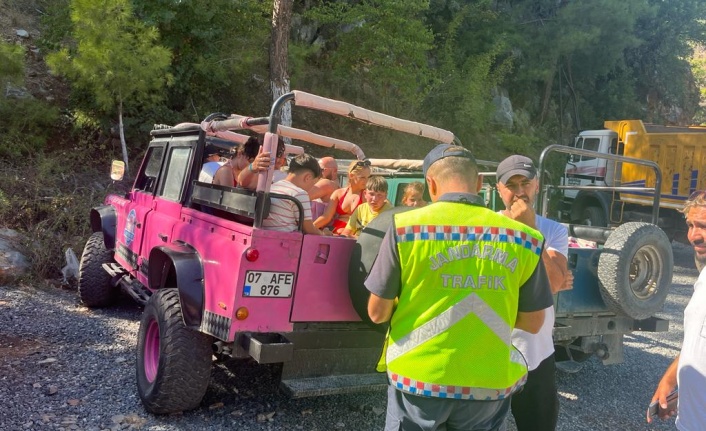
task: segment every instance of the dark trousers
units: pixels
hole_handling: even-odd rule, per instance
[[[557,425],[559,405],[555,377],[555,365],[554,356],[552,355],[542,361],[536,369],[529,372],[527,381],[522,391],[512,396],[511,401],[511,411],[516,423],[518,431],[554,431]]]

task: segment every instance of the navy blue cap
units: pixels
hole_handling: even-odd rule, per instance
[[[423,173],[426,178],[426,176],[429,168],[436,162],[447,157],[461,157],[469,159],[475,163],[476,161],[472,153],[467,149],[461,146],[446,144],[439,144],[428,153],[424,159],[423,164]]]
[[[512,176],[521,175],[529,179],[533,179],[537,175],[537,171],[532,160],[527,157],[519,155],[512,155],[503,160],[498,166],[496,170],[496,177],[497,181],[505,184]]]

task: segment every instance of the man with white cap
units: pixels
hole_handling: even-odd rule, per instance
[[[536,169],[532,160],[525,156],[513,155],[503,160],[497,167],[496,174],[498,191],[506,208],[501,213],[541,232],[544,237],[545,246],[542,255],[542,260],[548,276],[548,285],[543,287],[552,293],[571,288],[574,277],[567,267],[568,245],[568,232],[564,225],[537,215],[533,207],[539,187]],[[522,391],[512,397],[511,405],[518,431],[542,430],[553,431],[556,427],[559,405],[555,380],[554,348],[552,335],[554,322],[553,304],[545,308],[545,320],[538,334],[533,334],[518,328],[513,329],[512,339],[513,345],[521,351],[527,361],[529,370],[527,382]]]
[[[544,321],[544,309],[551,305],[553,299],[546,287],[546,276],[539,261],[544,241],[538,231],[487,209],[477,194],[482,183],[476,162],[470,151],[460,146],[440,144],[424,158],[423,169],[433,204],[415,210],[397,213],[383,240],[378,256],[365,283],[370,295],[368,312],[372,321],[378,323],[390,321],[385,358],[389,382],[386,430],[421,431],[444,430],[502,430],[510,406],[509,397],[523,386],[527,371],[524,360],[511,344],[512,328],[518,327],[530,332],[537,332]]]

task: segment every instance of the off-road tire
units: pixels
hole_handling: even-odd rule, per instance
[[[80,261],[78,283],[78,291],[82,303],[88,307],[93,308],[105,307],[114,304],[119,294],[119,289],[111,284],[111,277],[102,267],[103,264],[113,262],[113,251],[106,249],[102,232],[95,232],[89,238],[84,248]]]
[[[169,288],[156,291],[147,303],[141,318],[137,347],[137,383],[139,395],[146,409],[155,414],[167,414],[190,410],[198,407],[207,390],[212,368],[212,345],[213,341],[211,337],[188,328],[183,323],[181,308],[177,289]]]
[[[382,212],[360,232],[355,246],[351,254],[348,277],[349,287],[349,292],[353,306],[360,318],[376,330],[383,333],[387,332],[388,324],[374,324],[368,315],[367,306],[370,294],[364,283],[376,259],[387,230],[392,223],[395,214],[413,209],[409,207],[401,206]]]
[[[638,222],[630,222],[619,226],[608,238],[600,254],[598,266],[598,275],[601,296],[608,307],[617,313],[629,316],[634,319],[646,319],[661,310],[666,299],[672,278],[673,256],[671,244],[666,235],[659,227],[648,223]]]
[[[606,227],[608,226],[608,221],[605,213],[602,208],[595,206],[587,206],[582,212],[582,220],[580,220],[580,224],[591,226]]]

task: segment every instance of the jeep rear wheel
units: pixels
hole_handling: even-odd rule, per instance
[[[139,395],[146,409],[155,414],[169,414],[194,409],[199,405],[206,392],[209,383],[212,365],[212,345],[213,341],[211,337],[187,328],[184,324],[177,289],[170,288],[156,291],[147,302],[141,319],[137,347],[137,383]]]
[[[95,308],[108,306],[114,303],[117,298],[119,291],[117,287],[111,285],[111,276],[102,268],[103,264],[113,262],[113,251],[105,248],[103,236],[102,232],[95,232],[89,238],[84,248],[80,263],[78,283],[78,291],[82,303],[88,307]]]

